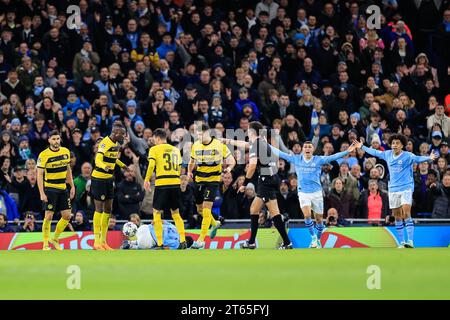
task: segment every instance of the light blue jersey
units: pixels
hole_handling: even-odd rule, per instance
[[[336,161],[339,165],[339,166],[344,162],[348,162],[346,163],[350,166],[348,167],[351,168],[356,164],[360,164],[358,162],[358,159],[355,157],[349,157],[344,159],[342,158],[336,160]]]
[[[164,221],[163,224],[163,246],[169,247],[171,249],[178,249],[178,248],[180,244],[180,237],[178,232],[175,226],[172,224],[168,222]],[[155,244],[157,238],[152,224],[149,224],[148,227],[150,231],[151,235],[154,240]]]
[[[402,151],[400,155],[396,157],[394,154],[393,150],[381,151],[363,146],[362,149],[369,154],[379,158],[385,160],[388,166],[390,177],[388,185],[389,192],[401,192],[414,189],[413,163],[419,163],[431,160],[429,156],[417,156],[410,152]]]
[[[329,156],[313,156],[308,162],[304,157],[303,153],[296,155],[290,155],[279,150],[271,146],[271,148],[275,155],[293,164],[294,164],[297,177],[298,181],[298,192],[309,193],[313,193],[322,190],[322,186],[320,182],[320,177],[322,169],[322,165],[329,163],[345,156],[350,153],[347,151],[342,152]]]

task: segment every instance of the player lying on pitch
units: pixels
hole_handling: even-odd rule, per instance
[[[126,223],[123,228],[123,233],[128,239],[123,241],[121,249],[180,249],[180,235],[176,227],[169,222],[163,221],[163,246],[158,246],[156,234],[153,225],[141,225],[139,228],[131,222]],[[189,236],[186,236],[186,244],[188,249],[193,243],[193,238]],[[130,240],[134,238],[137,240]]]

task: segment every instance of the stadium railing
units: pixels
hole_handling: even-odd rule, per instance
[[[415,223],[427,222],[444,223],[450,223],[450,218],[413,218]],[[371,219],[354,218],[350,219],[344,219],[351,224],[360,223],[368,223],[373,221],[376,222],[384,222],[386,219]],[[225,219],[226,223],[234,223],[238,224],[243,223],[250,223],[251,219]],[[289,219],[289,223],[300,223],[304,222],[304,219]],[[151,223],[153,219],[142,219],[141,222],[144,223]],[[117,220],[116,223],[121,224],[128,222],[128,220]],[[36,220],[36,223],[42,224],[43,220]],[[53,220],[51,224],[56,224],[59,220]],[[173,222],[172,220],[168,219],[165,221]],[[20,223],[24,223],[24,220],[20,220]],[[9,221],[9,223],[13,224],[13,221]],[[92,219],[88,222],[93,223]],[[184,222],[187,223],[186,219]]]

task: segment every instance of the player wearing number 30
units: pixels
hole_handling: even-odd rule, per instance
[[[167,143],[167,135],[165,129],[156,129],[154,133],[155,141],[156,145],[150,148],[148,157],[149,163],[146,175],[144,181],[144,188],[150,192],[150,180],[154,171],[156,171],[155,188],[153,206],[153,214],[154,230],[156,235],[158,248],[163,248],[163,226],[161,216],[165,208],[170,208],[174,222],[180,236],[180,245],[179,249],[187,249],[185,234],[184,223],[179,212],[181,194],[180,185],[181,163],[182,159],[181,154],[179,149]]]

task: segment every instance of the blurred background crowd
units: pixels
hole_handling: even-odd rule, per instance
[[[120,220],[151,218],[153,194],[144,191],[142,176],[146,171],[148,150],[153,144],[152,132],[157,128],[167,129],[172,144],[190,143],[195,139],[196,121],[204,121],[220,133],[227,129],[248,129],[249,122],[257,120],[279,133],[271,139],[284,151],[296,154],[301,153],[303,141],[312,140],[319,154],[326,155],[345,150],[353,140],[362,138],[368,146],[381,150],[390,149],[387,143],[390,133],[403,133],[408,139],[406,150],[424,156],[434,149],[440,156],[433,164],[423,163],[415,168],[415,181],[413,217],[450,218],[449,134],[450,128],[449,62],[450,58],[450,8],[448,0],[278,0],[138,0],[83,0],[79,1],[51,0],[0,0],[0,231],[39,231],[42,208],[36,183],[36,157],[47,145],[48,133],[55,128],[62,132],[63,144],[71,150],[76,189],[71,230],[89,230],[93,211],[93,201],[89,194],[92,165],[99,138],[108,135],[114,122],[119,121],[125,125],[128,133],[120,160],[134,168],[128,173],[116,172],[114,215]],[[368,157],[360,149],[347,157],[324,167],[321,178],[324,189],[326,216],[330,225],[346,225],[351,218],[364,218],[376,224],[379,218],[390,224],[387,196],[388,170],[383,160]],[[225,173],[213,209],[214,215],[230,219],[249,219],[249,206],[255,195],[254,184],[249,184],[243,193],[237,191],[244,181],[245,164],[240,164],[230,173]],[[302,218],[296,190],[297,180],[293,169],[283,160],[279,160],[280,189],[278,200],[281,211],[290,218]],[[193,202],[191,183],[183,175],[181,214],[191,228],[198,226],[200,220]],[[367,8],[375,3],[381,10],[381,29],[369,29]],[[71,4],[79,5],[82,23],[77,26],[67,9]],[[261,224],[271,224],[261,212]],[[112,218],[111,229],[118,228]],[[236,157],[245,156],[235,151]]]

